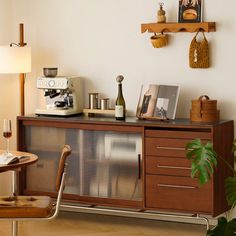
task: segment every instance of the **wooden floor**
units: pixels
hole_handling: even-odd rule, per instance
[[[49,221],[19,222],[19,236],[94,236],[174,236],[204,236],[206,233],[206,227],[203,225],[198,225],[179,223],[167,222],[133,218],[129,218],[91,214],[80,213],[64,212],[60,212],[59,216],[57,219]],[[0,236],[11,236],[11,223],[7,221],[0,221]]]

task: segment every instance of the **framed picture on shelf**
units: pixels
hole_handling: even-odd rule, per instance
[[[179,94],[179,86],[165,85],[157,85],[151,84],[148,88],[144,89],[142,85],[136,113],[136,116],[141,119],[155,119],[160,120],[175,119],[175,117],[177,105]]]
[[[181,23],[190,23],[201,22],[202,20],[202,8],[203,0],[179,0],[179,7],[178,22]]]

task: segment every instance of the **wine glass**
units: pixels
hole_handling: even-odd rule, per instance
[[[9,151],[9,140],[12,135],[11,122],[12,121],[8,119],[4,119],[3,124],[3,137],[6,138],[7,142],[6,155],[8,157],[12,156],[12,155]]]

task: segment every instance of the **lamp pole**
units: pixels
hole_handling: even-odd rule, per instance
[[[25,106],[24,108],[25,100],[25,95],[24,91],[25,79],[25,75],[24,73],[20,73],[19,75],[20,87],[20,115],[22,115],[22,117],[25,113]],[[24,25],[21,23],[19,26],[20,39],[19,46],[22,47],[23,47],[27,44],[24,41]]]
[[[25,82],[25,75],[24,73],[20,73],[19,75],[20,89],[20,114],[22,117],[25,113],[25,106],[24,108],[25,100],[24,88]],[[19,26],[19,33],[20,40],[19,45],[20,47],[24,47],[26,44],[24,41],[24,25],[21,23]],[[17,221],[13,221],[12,224],[12,235],[14,236],[18,236],[18,223]],[[13,171],[13,183],[15,183],[17,177],[16,175],[16,171]],[[14,189],[13,193],[17,192],[16,191],[16,189]]]

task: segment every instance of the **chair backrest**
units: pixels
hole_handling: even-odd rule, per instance
[[[62,179],[62,176],[65,168],[66,162],[67,157],[71,154],[71,147],[68,145],[64,145],[59,162],[59,166],[56,179],[56,189],[57,193],[59,191]]]

